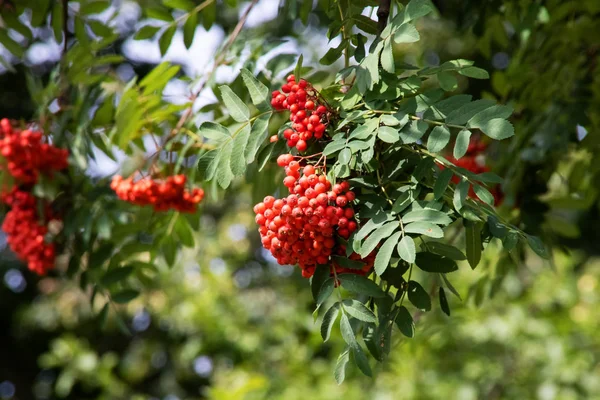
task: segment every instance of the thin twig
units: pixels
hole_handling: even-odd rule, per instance
[[[161,147],[161,148],[157,150],[158,154],[174,136],[175,137],[192,116],[193,108],[195,101],[203,90],[207,83],[211,80],[217,69],[224,61],[226,56],[227,51],[240,33],[245,23],[250,12],[258,1],[259,0],[253,0],[239,20],[227,41],[218,53],[212,66],[212,67],[198,87],[190,96],[190,105],[182,115],[175,126],[171,131]]]
[[[385,28],[386,27],[390,11],[391,1],[392,0],[380,0],[380,4],[378,8],[377,14],[378,18],[378,34],[382,34],[381,33]]]

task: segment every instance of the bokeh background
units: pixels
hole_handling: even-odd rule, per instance
[[[0,238],[0,399],[317,399],[600,399],[600,236],[596,228],[600,225],[600,169],[598,165],[600,113],[600,3],[596,0],[561,1],[521,0],[462,1],[434,0],[438,13],[419,22],[422,41],[395,49],[395,58],[420,65],[436,65],[449,59],[468,58],[490,71],[490,81],[460,81],[460,92],[497,99],[514,107],[515,138],[488,149],[486,162],[505,179],[503,213],[519,221],[528,232],[539,235],[552,247],[553,261],[543,261],[531,254],[512,258],[492,242],[476,272],[464,265],[452,280],[464,300],[451,298],[452,317],[446,317],[438,308],[419,318],[415,339],[397,337],[390,359],[377,367],[373,380],[350,368],[345,382],[338,387],[331,372],[343,344],[338,331],[324,344],[311,314],[314,306],[307,283],[293,267],[278,265],[261,249],[251,209],[257,188],[239,183],[223,200],[208,200],[200,217],[196,248],[181,255],[175,268],[158,265],[160,276],[152,288],[120,310],[125,319],[110,318],[102,327],[89,305],[89,296],[75,283],[56,276],[38,278],[21,267]],[[249,4],[242,3],[235,7],[219,1],[216,22],[208,31],[198,26],[193,45],[186,50],[179,30],[165,56],[161,57],[157,40],[132,40],[137,29],[146,24],[161,25],[161,21],[144,18],[143,8],[154,2],[118,0],[100,16],[121,33],[115,49],[127,59],[115,69],[123,81],[146,74],[153,66],[165,60],[181,65],[185,74],[170,81],[165,96],[175,103],[186,101],[188,81],[205,73],[216,49]],[[258,60],[274,70],[274,82],[292,68],[301,52],[306,64],[315,66],[331,45],[325,37],[329,19],[315,7],[304,24],[297,16],[303,1],[260,0],[247,18],[247,39],[264,42],[268,53]],[[15,59],[0,46],[0,116],[28,119],[35,109],[27,90],[26,70],[46,79],[60,58],[60,48],[49,29],[35,29],[35,43],[27,48],[24,59]],[[115,174],[124,155],[115,162],[100,154],[90,162],[89,176],[100,177]],[[208,88],[196,100],[197,122],[211,118],[210,105],[218,100]],[[216,82],[229,82],[237,65],[225,65],[218,69]],[[320,80],[331,81],[339,65],[321,67]],[[375,18],[376,7],[364,11]],[[270,39],[286,39],[271,46]]]

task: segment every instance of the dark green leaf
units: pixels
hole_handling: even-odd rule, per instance
[[[470,120],[473,116],[482,111],[495,105],[494,101],[486,99],[481,99],[473,102],[467,103],[462,105],[458,108],[448,113],[446,118],[446,122],[450,124],[463,124]]]
[[[190,13],[184,25],[183,30],[183,38],[185,47],[188,49],[190,48],[193,42],[196,30],[198,23],[198,14],[194,12]]]
[[[429,295],[418,282],[410,280],[408,284],[408,297],[412,304],[416,307],[424,311],[431,311],[431,300]]]
[[[125,289],[121,291],[116,293],[111,296],[112,301],[119,304],[124,304],[129,302],[139,296],[140,292],[136,290],[130,289]]]
[[[449,72],[441,71],[442,72],[438,72],[437,77],[441,88],[448,92],[452,92],[458,88],[458,82],[455,76]]]
[[[134,36],[135,41],[136,40],[143,40],[152,38],[161,28],[157,26],[148,25],[144,25],[139,31],[138,30]]]
[[[502,241],[504,249],[509,252],[514,249],[517,243],[518,243],[519,237],[518,233],[510,230]]]
[[[363,374],[367,376],[372,377],[372,371],[367,358],[365,354],[360,345],[356,344],[351,346],[352,351],[354,358],[356,364]]]
[[[459,293],[458,292],[450,282],[447,278],[445,274],[440,274],[446,286],[458,299],[462,301],[462,299]]]
[[[455,261],[449,258],[436,254],[429,252],[420,252],[422,253],[417,253],[415,263],[420,269],[426,272],[439,273],[447,273],[452,272],[458,270],[458,267]]]
[[[450,310],[447,298],[444,290],[442,286],[439,289],[439,300],[440,306],[442,310],[446,315],[450,316]]]
[[[435,242],[427,242],[427,249],[432,252],[439,255],[458,261],[467,260],[466,256],[459,249],[454,246],[450,245],[440,242]]]
[[[346,268],[355,269],[362,269],[365,265],[365,263],[361,261],[349,259],[347,257],[335,255],[331,257],[334,262],[342,267]]]
[[[536,236],[529,235],[525,235],[530,248],[539,256],[546,259],[550,259],[550,255],[547,248],[540,238]]]
[[[354,274],[345,273],[343,274],[339,274],[338,278],[342,286],[349,291],[359,294],[362,294],[373,297],[383,297],[386,295],[379,286],[374,282],[366,277],[360,275]]]
[[[475,269],[479,263],[481,258],[481,252],[482,248],[481,235],[482,224],[474,222],[469,221],[465,221],[466,249],[466,253],[468,262],[472,269]]]
[[[467,197],[470,185],[467,181],[463,180],[456,186],[453,199],[453,205],[457,211],[461,211],[463,207]]]
[[[166,29],[161,35],[159,39],[159,47],[161,55],[162,56],[164,56],[167,52],[171,44],[171,42],[176,31],[176,26],[174,25]]]
[[[435,183],[433,190],[434,200],[438,200],[438,199],[442,198],[454,174],[450,168],[446,168],[439,174]]]
[[[130,266],[124,266],[126,267],[115,268],[108,270],[104,275],[101,280],[101,285],[108,286],[115,283],[125,280],[134,270],[134,268]]]
[[[409,311],[403,306],[399,306],[398,313],[395,319],[395,322],[400,331],[406,336],[410,338],[414,337],[414,324],[413,319]]]
[[[495,201],[494,197],[487,189],[480,185],[475,184],[473,187],[475,193],[479,199],[483,201],[483,202],[493,206]]]

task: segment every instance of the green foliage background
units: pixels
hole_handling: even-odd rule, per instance
[[[436,1],[438,16],[420,21],[421,42],[396,48],[395,57],[426,65],[436,54],[440,59],[469,58],[492,73],[490,81],[459,81],[460,91],[510,104],[517,110],[512,120],[517,136],[492,148],[487,159],[497,173],[507,178],[504,214],[520,220],[528,232],[540,235],[553,248],[553,262],[542,261],[531,253],[515,259],[491,247],[476,272],[464,267],[453,276],[453,282],[463,299],[449,298],[452,314],[449,319],[438,309],[418,317],[415,339],[396,337],[389,361],[377,367],[373,380],[350,368],[344,385],[338,386],[330,374],[344,345],[338,331],[324,344],[311,315],[313,304],[308,283],[296,272],[270,263],[261,252],[251,209],[255,197],[275,184],[275,172],[266,170],[249,185],[237,184],[227,197],[209,201],[194,232],[194,246],[182,252],[173,268],[158,260],[151,285],[142,295],[110,314],[101,331],[97,307],[92,311],[87,294],[74,282],[26,275],[27,289],[19,294],[2,285],[0,291],[0,352],[0,382],[11,381],[17,389],[14,398],[133,399],[297,399],[309,397],[317,399],[430,399],[445,398],[468,399],[600,399],[600,337],[598,333],[600,297],[600,268],[598,240],[600,169],[592,162],[599,153],[600,93],[598,66],[600,6],[593,0],[573,2],[493,1]],[[306,13],[303,2],[286,1],[281,6],[279,18],[245,33],[258,44],[270,37],[296,36],[304,54],[323,56],[306,42],[306,32],[295,30],[290,22]],[[24,66],[16,63],[16,73],[1,75],[0,116],[30,118],[35,107],[29,99]],[[229,32],[238,21],[232,4],[219,3],[216,22]],[[311,32],[324,32],[329,18],[316,11],[311,16]],[[2,275],[19,265],[5,251],[0,264]],[[271,68],[293,68],[294,59],[277,58]],[[494,57],[505,53],[510,61],[505,69],[495,68]],[[210,360],[212,371],[200,375],[193,368]],[[135,65],[135,71],[144,76],[152,66]],[[577,124],[587,131],[585,138],[577,135]],[[334,74],[337,64],[324,71]],[[200,13],[200,23],[210,15]],[[73,81],[86,78],[73,74]]]

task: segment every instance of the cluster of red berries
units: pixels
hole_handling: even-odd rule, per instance
[[[38,274],[43,275],[54,266],[55,254],[55,244],[46,242],[49,224],[53,221],[59,222],[60,218],[53,213],[48,203],[32,195],[30,191],[33,184],[37,182],[40,174],[51,174],[55,171],[59,171],[68,168],[68,151],[42,142],[43,134],[39,132],[14,128],[8,119],[1,119],[0,124],[0,153],[5,160],[0,168],[5,168],[14,180],[14,184],[8,192],[2,192],[1,201],[12,209],[7,212],[1,227],[7,235],[7,243],[19,258],[28,264],[28,268]]]
[[[374,254],[362,260],[365,264],[364,269],[347,269],[329,261],[331,255],[345,255],[345,248],[336,241],[337,236],[347,239],[358,227],[351,204],[355,198],[354,192],[350,191],[348,182],[342,182],[332,186],[325,175],[318,174],[314,166],[310,165],[301,166],[290,153],[278,156],[277,162],[279,166],[285,167],[286,177],[283,182],[292,194],[280,200],[268,195],[262,202],[255,205],[254,210],[256,214],[255,220],[258,225],[263,247],[269,250],[281,265],[298,264],[302,270],[302,275],[307,278],[312,276],[317,265],[332,264],[336,273],[350,272],[364,275],[370,271],[374,262]],[[358,254],[352,254],[351,259],[361,259]]]
[[[55,254],[55,247],[53,243],[47,243],[46,238],[48,231],[47,224],[40,224],[37,209],[37,200],[31,193],[20,190],[15,186],[10,193],[2,195],[2,201],[6,204],[11,207],[11,211],[7,213],[3,222],[2,227],[7,236],[7,242],[12,250],[23,260],[27,262],[29,269],[39,275],[43,275],[54,266]],[[46,220],[51,221],[54,219],[49,207],[46,207],[44,215]]]
[[[0,132],[2,136],[0,139],[0,153],[6,161],[6,168],[12,177],[22,183],[33,183],[37,182],[40,171],[47,172],[55,170],[61,170],[67,168],[68,151],[55,147],[50,144],[41,142],[43,137],[42,133],[29,130],[14,129],[8,119],[2,119],[0,122]]]
[[[452,157],[448,157],[448,160],[457,166],[465,169],[476,174],[478,174],[490,171],[490,167],[486,165],[485,155],[484,153],[487,148],[487,144],[475,137],[470,142],[466,154],[458,160]],[[495,185],[490,191],[494,198],[496,207],[500,205],[504,199],[504,195],[499,185]],[[472,186],[469,187],[469,197],[476,199],[477,197]],[[451,180],[455,183],[460,183],[460,178],[455,175]]]
[[[141,206],[151,205],[155,211],[166,211],[170,209],[174,209],[178,211],[192,213],[196,211],[197,204],[201,202],[204,196],[204,190],[197,188],[190,191],[185,188],[186,180],[186,175],[176,175],[167,177],[165,181],[157,181],[150,178],[143,178],[136,181],[131,177],[124,179],[120,176],[115,176],[111,183],[111,187],[116,193],[119,198],[130,203]]]
[[[294,75],[288,75],[286,84],[282,85],[281,91],[277,90],[272,93],[271,105],[278,110],[289,109],[292,127],[284,130],[283,135],[287,142],[288,147],[296,147],[300,152],[304,152],[308,146],[308,140],[314,138],[319,139],[323,137],[327,126],[328,108],[324,105],[320,104],[314,89],[307,81],[300,79],[297,83]],[[277,138],[275,137],[270,140],[274,142]]]

